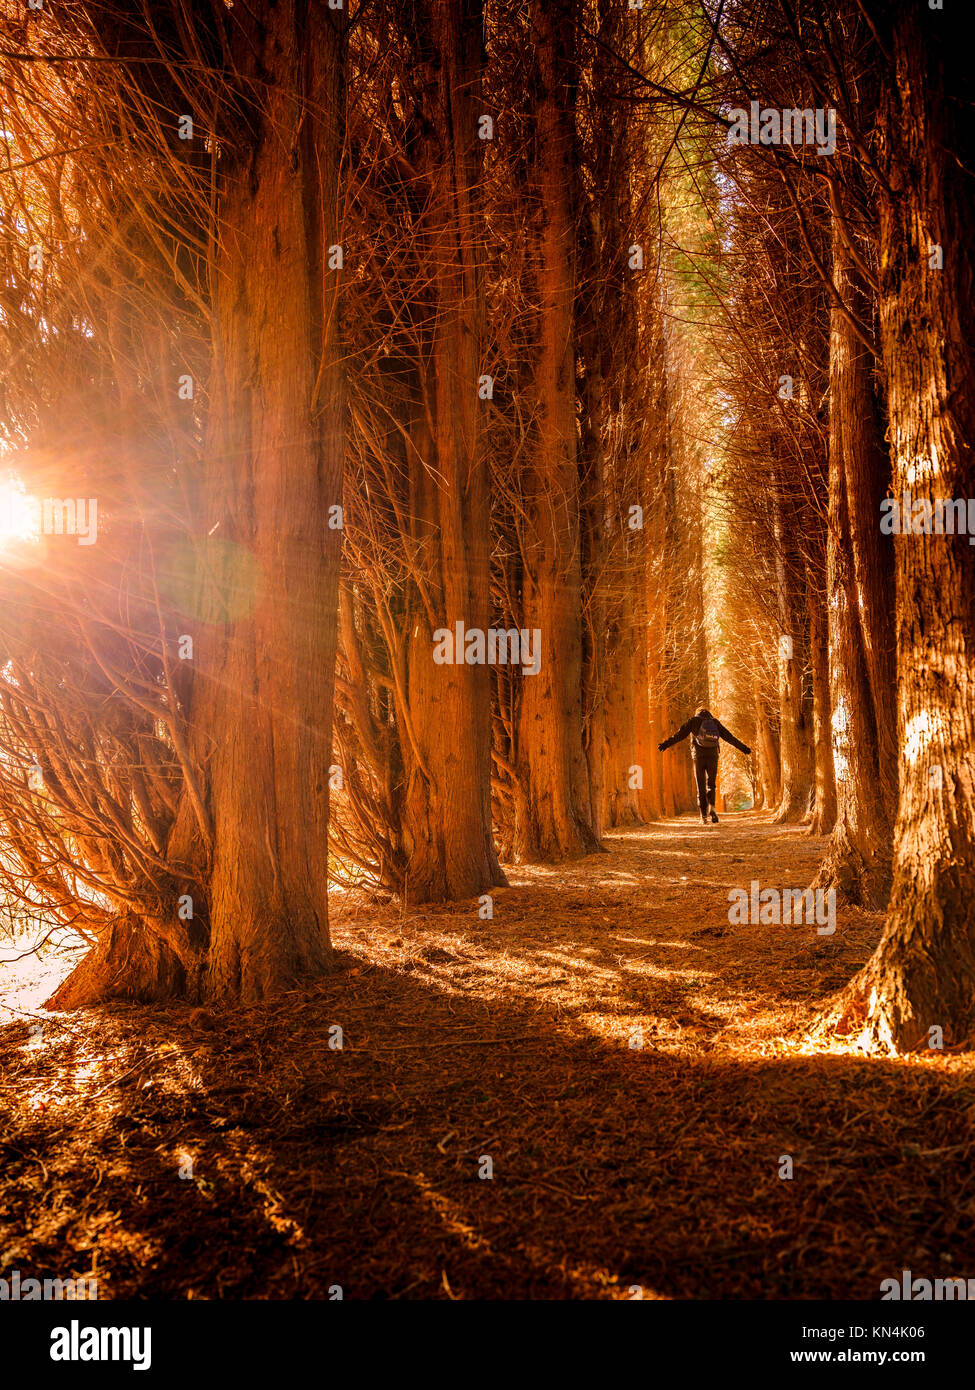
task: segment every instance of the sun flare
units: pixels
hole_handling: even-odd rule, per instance
[[[36,520],[33,515],[31,501],[22,484],[12,478],[0,484],[0,549],[11,543],[31,540],[36,538],[38,531]]]

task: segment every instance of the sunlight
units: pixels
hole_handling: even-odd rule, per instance
[[[911,766],[915,765],[934,740],[936,730],[935,721],[931,711],[925,710],[913,716],[906,723],[904,734],[904,757]]]
[[[31,500],[28,496],[24,487],[13,475],[8,475],[7,481],[0,484],[0,549],[13,542],[35,541],[39,532]]]

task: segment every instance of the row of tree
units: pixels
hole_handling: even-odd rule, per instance
[[[0,694],[0,876],[15,913],[83,933],[95,946],[53,1000],[64,1007],[114,995],[256,998],[328,966],[327,881],[368,882],[417,900],[472,899],[505,882],[500,864],[589,854],[608,828],[689,808],[689,779],[655,745],[703,699],[718,702],[756,749],[747,777],[755,801],[832,838],[820,881],[869,906],[892,902],[885,941],[850,1004],[891,1045],[915,1045],[931,1022],[960,1037],[974,1020],[968,887],[972,826],[972,554],[964,537],[883,537],[877,507],[888,490],[971,492],[964,381],[970,284],[961,253],[971,211],[960,79],[944,17],[879,0],[841,0],[825,18],[813,0],[425,0],[324,4],[69,0],[4,21],[0,321],[7,354],[2,425],[16,476],[32,494],[97,497],[101,527],[93,548],[46,536],[5,549]],[[836,149],[730,141],[735,108],[835,110]]]
[[[975,587],[968,536],[923,529],[924,502],[954,500],[963,518],[973,491],[970,372],[971,278],[964,251],[973,218],[971,146],[955,32],[940,8],[877,3],[832,6],[743,3],[726,10],[719,81],[735,107],[805,111],[836,115],[836,152],[805,146],[728,144],[719,164],[727,196],[727,282],[717,322],[723,325],[724,465],[717,502],[729,535],[727,585],[738,594],[727,624],[737,643],[729,679],[742,712],[753,707],[760,796],[782,822],[810,815],[812,832],[831,835],[817,883],[855,904],[889,910],[879,951],[845,998],[844,1019],[891,1046],[923,1045],[933,1024],[962,1042],[974,1025],[972,876],[975,871],[971,673]],[[898,533],[881,519],[906,494],[915,502]]]
[[[676,808],[681,792],[653,746],[673,692],[701,659],[675,662],[666,647],[682,608],[676,580],[696,527],[664,525],[678,488],[669,364],[649,374],[641,364],[667,349],[653,201],[666,124],[626,96],[688,36],[665,10],[631,22],[625,6],[532,5],[512,14],[471,4],[274,5],[259,15],[218,3],[151,5],[136,1],[20,14],[6,25],[3,330],[13,370],[5,378],[4,427],[17,480],[35,494],[97,498],[99,544],[74,551],[57,535],[7,548],[3,658],[0,869],[14,914],[73,928],[95,946],[54,999],[63,1006],[108,996],[261,995],[328,965],[329,798],[333,794],[331,868],[423,899],[477,895],[504,881],[496,848],[524,861],[593,851],[606,823]],[[522,630],[535,648],[530,666],[435,661],[436,634]],[[642,633],[657,674],[648,686]]]

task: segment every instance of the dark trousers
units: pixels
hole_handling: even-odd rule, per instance
[[[699,805],[702,815],[707,815],[709,808],[713,809],[715,800],[719,747],[700,748],[695,744],[692,748],[692,757],[697,788]]]

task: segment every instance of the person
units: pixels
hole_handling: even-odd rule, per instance
[[[674,735],[657,745],[662,752],[690,735],[692,757],[702,823],[718,823],[718,817],[714,807],[718,766],[719,740],[723,739],[747,755],[752,751],[737,739],[705,707],[701,707]]]

